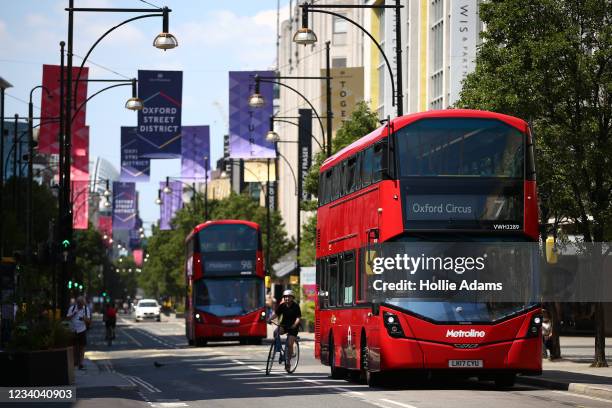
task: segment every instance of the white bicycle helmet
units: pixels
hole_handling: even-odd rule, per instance
[[[292,290],[290,289],[288,289],[283,292],[283,297],[287,296],[291,296],[291,297],[295,298],[295,296]]]

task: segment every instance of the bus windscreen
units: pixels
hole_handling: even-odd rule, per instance
[[[397,149],[400,177],[426,176],[431,177],[442,176],[523,178],[525,137],[519,130],[500,121],[488,119],[452,118],[435,118],[420,120],[397,131],[395,140]]]
[[[258,248],[258,234],[257,230],[249,226],[241,224],[214,224],[206,227],[199,231],[198,236],[200,247],[200,252],[205,253],[245,251],[256,251]]]
[[[215,278],[211,279],[206,278],[198,280],[194,284],[194,304],[195,308],[219,317],[234,316],[244,315],[254,311],[264,306],[263,285],[263,280],[254,278]]]

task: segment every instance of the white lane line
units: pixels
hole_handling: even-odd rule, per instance
[[[161,392],[161,390],[139,377],[135,376],[129,376],[132,380],[136,382],[140,385],[146,389],[151,392]]]
[[[393,400],[387,399],[381,399],[381,401],[399,406],[405,408],[417,408],[417,407],[407,404],[398,402]]]
[[[263,371],[263,369],[259,367],[249,365],[249,366],[246,367],[250,368],[254,370]]]
[[[124,334],[140,347],[143,347],[142,343],[141,343],[138,341],[131,335],[125,330],[122,330],[123,334]]]
[[[552,392],[561,394],[565,395],[569,395],[574,397],[583,398],[599,401],[604,402],[610,402],[610,400],[597,397],[595,397],[583,394],[575,393],[567,391],[553,390]]]

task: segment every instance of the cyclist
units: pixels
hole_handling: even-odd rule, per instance
[[[291,289],[283,291],[283,299],[272,315],[269,320],[270,321],[277,317],[279,318],[279,326],[275,331],[275,338],[278,332],[279,335],[287,334],[288,346],[287,360],[285,364],[290,365],[290,361],[293,356],[293,347],[298,334],[301,317],[301,310],[299,306],[295,301],[295,296]]]
[[[113,304],[109,303],[105,309],[103,318],[105,322],[106,330],[106,339],[110,341],[115,338],[115,332],[116,322],[117,310]]]

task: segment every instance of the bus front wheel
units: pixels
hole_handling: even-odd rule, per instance
[[[507,373],[505,374],[500,374],[495,377],[495,386],[499,388],[506,388],[513,387],[515,383],[516,375],[517,374],[511,373]]]
[[[371,387],[375,387],[380,385],[380,381],[382,374],[378,372],[374,372],[370,371],[369,366],[369,355],[366,338],[362,336],[360,348],[360,377],[362,381]]]
[[[333,338],[333,334],[330,334],[329,352],[329,356],[330,370],[331,371],[330,375],[332,379],[342,379],[346,377],[346,370],[343,368],[335,366],[335,350]]]

